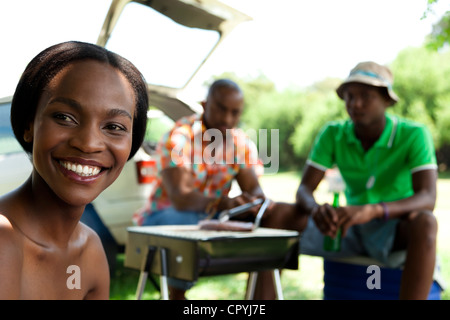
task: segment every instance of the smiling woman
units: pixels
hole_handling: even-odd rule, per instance
[[[11,104],[11,123],[16,138],[31,158],[33,167],[31,175],[21,186],[0,198],[0,266],[0,299],[107,299],[109,295],[109,273],[107,260],[98,235],[79,221],[86,206],[117,179],[127,161],[136,153],[142,142],[145,133],[148,103],[147,88],[143,76],[128,60],[99,46],[82,42],[64,42],[50,47],[38,54],[28,65],[19,82]]]
[[[39,174],[50,185],[54,183],[53,189],[62,196],[67,191],[66,200],[73,199],[73,204],[91,202],[117,178],[130,154],[130,146],[132,142],[132,131],[133,123],[131,115],[135,113],[134,96],[131,86],[123,75],[114,68],[94,60],[75,61],[62,70],[48,83],[47,88],[39,100],[34,120],[24,133],[25,141],[32,144],[32,156],[35,169]],[[66,162],[82,170],[68,170],[59,166],[49,166],[49,161],[59,164]],[[97,175],[88,175],[83,173],[84,169],[89,171],[88,165],[99,171]],[[67,179],[55,179],[54,174],[58,175],[62,172]],[[75,181],[73,188],[66,188],[62,186]],[[92,186],[97,186],[97,191],[92,193]],[[14,123],[16,114],[12,112]]]

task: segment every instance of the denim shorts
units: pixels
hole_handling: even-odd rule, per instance
[[[385,222],[385,221],[375,219],[365,224],[352,226],[348,229],[345,237],[342,237],[340,252],[330,252],[323,249],[323,235],[316,226],[314,222],[310,216],[306,229],[301,233],[300,248],[300,253],[315,256],[320,256],[326,258],[345,258],[357,256],[367,256],[373,258],[386,265],[392,267],[398,267],[398,265],[392,265],[393,261],[390,257],[396,233],[396,229],[399,221],[398,219],[393,219]],[[395,264],[400,263],[396,260]]]
[[[196,225],[201,220],[206,218],[207,214],[202,212],[183,211],[179,211],[172,207],[170,207],[165,209],[153,212],[149,215],[144,218],[142,226],[159,225]],[[177,288],[186,291],[194,286],[195,282],[172,278],[168,277],[167,280],[169,286]]]
[[[198,224],[199,221],[206,218],[207,214],[202,212],[184,211],[179,211],[172,207],[161,210],[155,211],[145,217],[143,221],[143,226],[154,225],[191,225]]]

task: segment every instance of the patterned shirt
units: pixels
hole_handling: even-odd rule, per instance
[[[166,191],[162,186],[160,172],[164,169],[174,167],[186,167],[192,171],[195,188],[206,196],[211,197],[227,196],[231,188],[232,181],[242,168],[254,168],[258,176],[263,173],[263,166],[258,157],[258,152],[255,144],[242,130],[235,128],[227,131],[225,139],[226,149],[222,145],[222,133],[216,129],[207,130],[202,121],[202,115],[196,114],[191,116],[184,117],[177,121],[172,129],[164,135],[158,145],[156,158],[158,173],[156,184],[150,197],[150,212],[145,212],[139,215],[135,214],[132,219],[135,224],[141,225],[146,216],[151,212],[164,209],[172,205]]]

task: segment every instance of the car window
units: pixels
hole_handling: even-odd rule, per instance
[[[2,46],[0,64],[0,98],[12,95],[23,71],[30,60],[37,54],[48,46],[64,41],[75,40],[96,43],[98,36],[112,0],[82,0],[72,1],[50,0],[8,0],[0,0],[0,11],[2,15],[0,20],[1,40]]]
[[[10,120],[10,102],[5,104],[0,104],[0,155],[8,154],[12,153],[23,152],[22,148],[16,139],[12,130]]]
[[[160,110],[153,107],[150,107],[148,114],[148,118],[149,118],[145,137],[145,141],[152,143],[157,143],[161,139],[162,135],[170,130],[174,126],[174,121],[166,115]]]
[[[181,25],[151,8],[138,3],[128,3],[124,9],[106,45],[108,49],[122,55],[134,63],[143,74],[148,83],[176,88],[182,88],[188,81],[221,37],[217,31],[207,30],[196,28],[191,28]]]
[[[160,110],[154,107],[150,107],[148,114],[148,120],[145,137],[144,138],[143,148],[148,154],[152,155],[155,153],[158,142],[161,140],[162,136],[170,130],[174,125],[174,121]]]

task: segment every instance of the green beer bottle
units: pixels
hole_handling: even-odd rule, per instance
[[[324,250],[329,251],[337,252],[340,251],[341,239],[341,230],[340,227],[337,231],[335,238],[333,238],[329,236],[324,236],[323,246]],[[338,209],[339,205],[339,192],[335,192],[334,194],[333,207]]]

